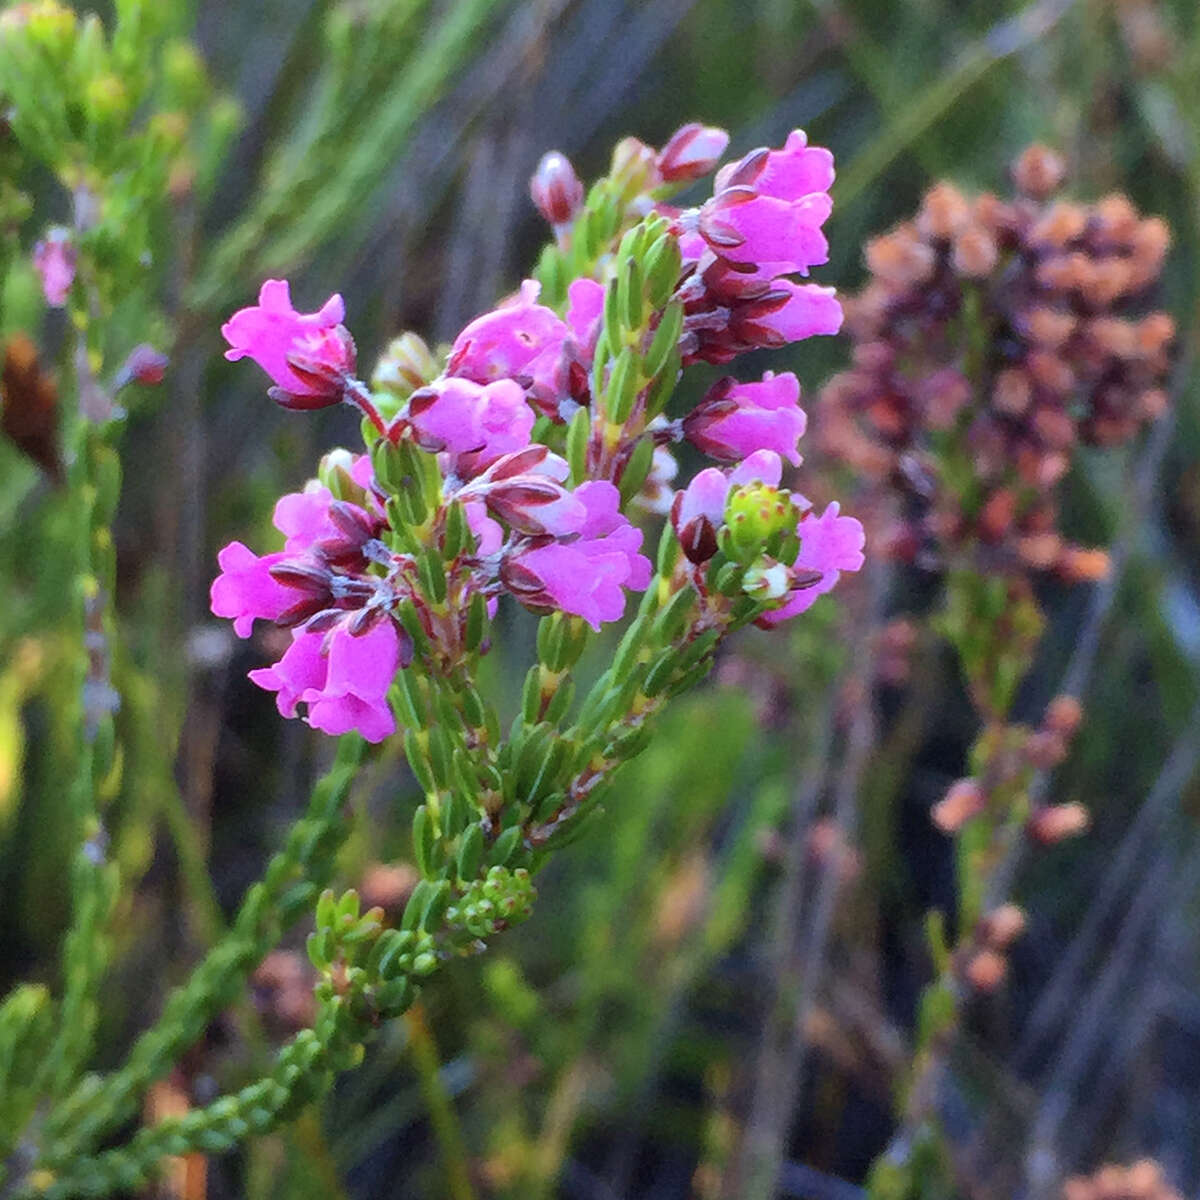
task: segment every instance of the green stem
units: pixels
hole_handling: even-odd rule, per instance
[[[137,1040],[124,1067],[105,1079],[85,1078],[47,1120],[43,1159],[53,1167],[68,1161],[136,1111],[138,1097],[154,1081],[168,1072],[180,1054],[200,1036],[208,1022],[234,998],[244,979],[289,926],[308,910],[331,872],[336,850],[345,834],[341,808],[365,753],[365,743],[355,735],[341,738],[334,764],[315,788],[305,815],[291,830],[285,848],[271,859],[263,879],[249,890],[229,933],[212,948],[187,983],[170,995],[159,1022]]]
[[[469,1161],[460,1123],[441,1077],[439,1052],[425,1017],[423,1006],[416,1003],[405,1016],[410,1045],[425,1101],[438,1145],[446,1178],[447,1194],[454,1200],[476,1200],[470,1180]]]

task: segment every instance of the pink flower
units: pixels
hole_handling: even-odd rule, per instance
[[[657,160],[659,172],[666,182],[684,183],[700,178],[713,169],[728,145],[729,135],[725,130],[715,127],[705,127],[698,123],[689,123],[677,130],[660,152]]]
[[[527,446],[535,417],[525,398],[524,389],[512,379],[501,379],[484,386],[466,378],[445,378],[412,394],[408,418],[422,449],[449,453],[455,474],[465,477],[473,476],[502,456]]]
[[[567,157],[553,150],[542,157],[530,182],[531,198],[543,217],[553,226],[563,225],[571,221],[582,206],[584,198],[584,188]]]
[[[734,337],[757,346],[778,347],[814,336],[836,334],[841,328],[843,313],[834,289],[813,284],[798,285],[789,280],[780,278],[772,282],[770,290],[763,298],[752,301],[734,311],[731,327]]]
[[[817,582],[794,591],[783,607],[768,612],[758,619],[759,624],[769,627],[808,610],[820,596],[830,591],[837,583],[843,571],[857,572],[864,563],[865,534],[861,523],[855,518],[840,515],[840,506],[836,502],[829,505],[821,517],[810,511],[800,520],[797,531],[801,539],[801,548],[794,567],[796,572],[815,571],[821,573]]]
[[[597,281],[587,278],[578,278],[568,286],[568,302],[566,321],[576,341],[580,361],[590,367],[599,335],[604,305],[605,287]]]
[[[822,148],[808,147],[804,133],[794,130],[781,151],[757,150],[717,173],[713,198],[700,210],[699,231],[717,255],[765,278],[794,273],[807,274],[810,267],[828,261],[828,245],[820,230],[833,208],[827,192],[834,176],[832,155]]]
[[[299,703],[308,705],[307,724],[333,736],[355,730],[370,742],[380,742],[396,730],[396,720],[387,701],[387,693],[397,670],[412,656],[390,618],[384,617],[358,637],[338,625],[327,635],[295,630],[292,644],[277,664],[250,672],[249,678],[261,687],[277,693],[277,707],[284,717],[294,717]]]
[[[625,608],[624,588],[643,591],[649,584],[652,572],[650,561],[638,553],[643,535],[619,513],[619,493],[613,485],[604,481],[583,483],[573,494],[584,506],[587,516],[576,541],[551,543],[526,550],[507,560],[502,568],[502,580],[519,600],[536,609],[556,609],[582,617],[595,630],[604,622],[619,620]]]
[[[527,476],[504,481],[489,488],[485,496],[488,510],[518,532],[530,536],[564,537],[579,532],[587,520],[587,512],[578,497],[554,481],[535,476]]]
[[[212,583],[210,593],[211,609],[215,615],[233,619],[235,633],[242,638],[249,637],[255,619],[275,621],[302,598],[298,592],[278,582],[270,573],[270,567],[283,560],[286,555],[279,553],[258,557],[242,543],[234,541],[219,552],[218,561],[222,572]]]
[[[64,307],[76,272],[76,252],[69,231],[62,227],[55,227],[48,231],[45,238],[35,245],[32,258],[34,267],[41,279],[43,293],[47,303],[53,307]]]
[[[797,466],[801,460],[796,446],[806,427],[806,416],[798,404],[800,390],[795,374],[766,372],[761,382],[741,384],[732,379],[721,380],[682,422],[683,434],[701,451],[722,461],[738,461],[758,450],[771,449]]]
[[[354,342],[343,325],[344,305],[341,295],[334,295],[314,314],[300,314],[292,308],[288,281],[266,280],[260,291],[258,305],[237,311],[222,327],[222,334],[231,345],[224,357],[233,362],[249,355],[275,382],[270,395],[283,406],[295,409],[313,409],[337,403],[343,398],[346,383],[355,370]]]
[[[570,332],[566,324],[550,309],[536,303],[541,287],[535,281],[526,280],[517,294],[494,310],[477,318],[465,327],[453,344],[446,374],[486,385],[500,379],[516,379],[548,394],[557,394],[561,391],[564,345]]]

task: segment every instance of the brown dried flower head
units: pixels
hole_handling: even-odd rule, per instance
[[[830,381],[816,410],[817,437],[826,452],[898,492],[910,533],[889,540],[897,552],[934,564],[964,552],[983,553],[986,569],[1054,573],[1071,582],[1098,578],[1107,563],[1061,536],[1055,490],[1079,445],[1111,446],[1129,440],[1167,408],[1164,383],[1176,328],[1167,313],[1147,311],[1148,290],[1157,282],[1171,236],[1162,220],[1142,217],[1126,197],[1114,194],[1090,205],[1059,197],[1066,170],[1062,158],[1044,146],[1032,146],[1013,165],[1016,196],[1010,202],[989,194],[972,197],[946,181],[933,185],[913,219],[869,242],[865,254],[871,278],[859,294],[845,299],[845,329],[854,342],[851,368]]]

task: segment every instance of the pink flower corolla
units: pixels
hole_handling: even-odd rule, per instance
[[[292,306],[288,281],[268,280],[262,284],[257,305],[238,310],[222,327],[221,333],[231,346],[224,356],[232,362],[248,356],[267,372],[275,385],[268,393],[282,406],[294,409],[313,409],[339,403],[356,366],[354,341],[343,325],[344,305],[341,295],[333,295],[316,313],[300,314]]]
[[[774,280],[766,293],[733,310],[730,323],[731,340],[750,348],[776,348],[815,336],[836,334],[842,326],[843,311],[834,288],[813,284],[798,284],[783,278]]]
[[[563,485],[570,471],[567,462],[541,445],[530,445],[520,451],[504,455],[457,494],[465,501],[482,500],[488,512],[508,525],[517,533],[533,537],[563,537],[578,534],[588,521],[588,510],[577,492],[573,493]]]
[[[406,665],[412,654],[390,617],[383,617],[358,637],[339,625],[326,634],[297,629],[293,634],[293,642],[281,659],[270,667],[251,671],[248,677],[263,689],[276,692],[277,709],[284,717],[295,717],[299,703],[307,704],[307,724],[333,736],[356,730],[369,742],[380,742],[395,732],[396,722],[386,697],[397,670]]]
[[[721,461],[736,462],[759,450],[772,450],[795,465],[801,461],[796,445],[806,429],[807,416],[799,406],[800,386],[796,376],[788,371],[779,375],[768,371],[758,383],[739,383],[731,378],[718,381],[699,405],[681,422],[684,436],[702,452]]]
[[[414,432],[417,444],[426,450],[444,452],[450,457],[448,465],[459,477],[471,477],[501,457],[527,446],[535,418],[533,411],[526,402],[524,390],[515,380],[506,378],[485,385],[463,378],[449,377],[416,392],[411,397],[407,419]]]
[[[291,608],[299,598],[295,591],[276,580],[270,573],[270,568],[288,557],[282,553],[257,556],[242,543],[234,541],[222,549],[217,557],[222,572],[212,583],[210,591],[211,610],[215,615],[233,619],[235,633],[242,638],[249,637],[255,619],[275,621]]]
[[[566,321],[575,339],[579,360],[586,366],[590,367],[599,335],[603,315],[605,287],[597,281],[589,278],[578,278],[568,286],[568,302]]]
[[[652,571],[650,561],[638,553],[643,535],[620,514],[618,489],[606,481],[592,481],[583,484],[573,493],[586,509],[586,519],[574,540],[535,544],[504,561],[500,576],[510,592],[534,610],[557,609],[581,617],[597,631],[602,623],[621,619],[625,608],[625,589],[640,591],[648,587]]]
[[[40,277],[45,300],[51,307],[64,307],[75,275],[77,255],[69,230],[63,227],[54,227],[34,247],[32,261],[34,268]]]
[[[452,347],[446,374],[487,385],[501,379],[514,379],[533,392],[539,403],[549,406],[564,389],[565,351],[571,329],[550,309],[537,303],[541,285],[526,279],[518,293],[495,309],[471,321],[457,337]]]
[[[839,503],[833,502],[819,517],[813,512],[807,513],[799,523],[797,530],[802,544],[793,570],[797,572],[820,572],[819,578],[792,592],[783,606],[765,613],[758,620],[758,624],[770,627],[808,610],[818,598],[833,589],[843,571],[856,572],[863,566],[865,537],[863,527],[857,519],[841,515]]]
[[[720,257],[763,278],[797,273],[806,275],[811,267],[828,261],[828,245],[821,230],[833,207],[827,191],[834,179],[833,157],[827,149],[808,146],[805,133],[794,130],[781,150],[759,149],[717,172],[713,197],[700,210],[698,229],[712,250]]]

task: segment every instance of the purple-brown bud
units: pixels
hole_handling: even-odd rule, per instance
[[[151,387],[162,382],[170,359],[147,344],[140,344],[133,349],[118,372],[113,387],[114,391],[132,381]]]
[[[584,199],[584,188],[569,160],[563,154],[553,150],[542,157],[530,181],[530,196],[543,217],[553,226],[563,225],[571,221],[580,210]]]
[[[690,123],[681,127],[670,139],[660,152],[657,159],[659,171],[664,181],[674,183],[686,183],[702,177],[713,170],[728,145],[729,135],[725,130],[715,127],[707,127],[697,123]]]

